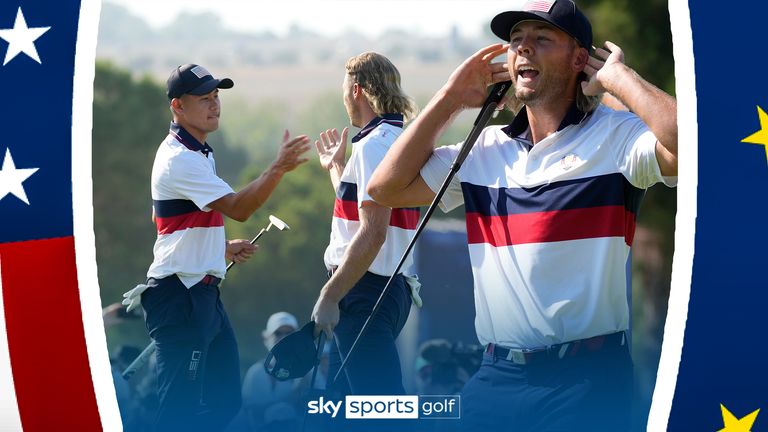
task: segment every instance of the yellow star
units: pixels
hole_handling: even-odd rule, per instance
[[[758,111],[760,124],[761,129],[749,136],[741,140],[741,142],[763,145],[765,148],[766,154],[766,158],[768,161],[768,115],[759,106],[757,107]]]
[[[750,432],[753,425],[760,410],[758,409],[738,420],[722,403],[720,406],[725,427],[716,432]]]

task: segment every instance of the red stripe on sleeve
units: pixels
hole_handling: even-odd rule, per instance
[[[359,214],[357,205],[357,201],[347,201],[336,198],[334,206],[334,211],[333,216],[339,218],[352,221],[359,221]]]
[[[416,229],[419,219],[419,209],[402,208],[397,209],[393,209],[391,215],[389,225],[394,227],[398,227],[404,229]]]
[[[402,208],[392,210],[389,223],[390,226],[406,229],[416,229],[419,219],[419,209]],[[337,198],[334,205],[334,211],[333,216],[342,219],[352,221],[359,221],[359,210],[356,201],[341,200]]]

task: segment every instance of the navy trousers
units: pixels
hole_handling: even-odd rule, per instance
[[[527,365],[520,365],[504,359],[496,358],[485,352],[480,369],[469,381],[462,392],[462,410],[461,429],[466,430],[506,430],[518,432],[609,431],[629,431],[631,423],[631,403],[633,383],[632,362],[628,348],[626,343],[622,346],[608,347],[574,357]]]
[[[216,431],[223,430],[240,409],[241,401],[238,347],[231,325],[219,297],[218,286],[201,282],[187,289],[177,277],[173,275],[162,279],[150,278],[147,283],[150,287],[142,295],[142,305],[145,311],[146,326],[157,347],[156,351],[159,405],[153,431]]]
[[[338,371],[342,361],[341,351],[345,357],[371,311],[389,278],[367,272],[339,303],[340,320],[334,331],[336,343],[332,345],[329,361],[329,381],[328,394],[345,395],[349,394],[362,395],[386,395],[405,394],[399,357],[395,342],[406,322],[410,311],[411,299],[409,289],[402,274],[395,277],[379,310],[353,352],[344,371],[335,383],[330,383]]]

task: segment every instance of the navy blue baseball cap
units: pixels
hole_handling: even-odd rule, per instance
[[[232,88],[234,84],[232,80],[228,78],[218,79],[214,78],[208,70],[201,66],[194,64],[187,64],[176,67],[171,73],[167,81],[167,95],[169,99],[178,98],[185,94],[198,95],[205,95],[217,88],[224,89]]]
[[[264,368],[267,373],[280,381],[299,378],[304,376],[319,363],[320,343],[315,344],[314,332],[315,322],[311,321],[300,329],[286,336],[273,346],[264,361]]]
[[[506,41],[510,41],[510,32],[519,22],[533,20],[546,22],[558,28],[571,36],[584,48],[591,52],[593,37],[591,24],[587,18],[578,8],[573,0],[530,0],[519,10],[502,12],[495,16],[491,22],[491,29],[495,35]]]

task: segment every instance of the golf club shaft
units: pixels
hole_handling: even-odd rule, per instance
[[[272,224],[270,223],[267,228],[262,228],[260,232],[250,241],[250,244],[255,244],[258,239],[266,232],[268,231]],[[235,261],[231,261],[226,268],[226,272],[227,271],[233,266],[236,264]]]
[[[153,340],[134,360],[122,373],[122,376],[126,381],[130,379],[142,366],[148,362],[150,356],[156,349],[156,344]]]
[[[401,257],[393,273],[388,280],[376,302],[372,310],[345,356],[339,369],[331,382],[335,383],[338,378],[345,368],[347,363],[359,341],[369,326],[372,319],[377,313],[381,306],[383,299],[387,293],[392,282],[397,275],[414,246],[416,241],[434,212],[453,178],[470,151],[482,130],[490,119],[497,106],[511,86],[511,81],[504,81],[494,85],[484,103],[478,116],[449,172],[417,227],[413,237]]]

